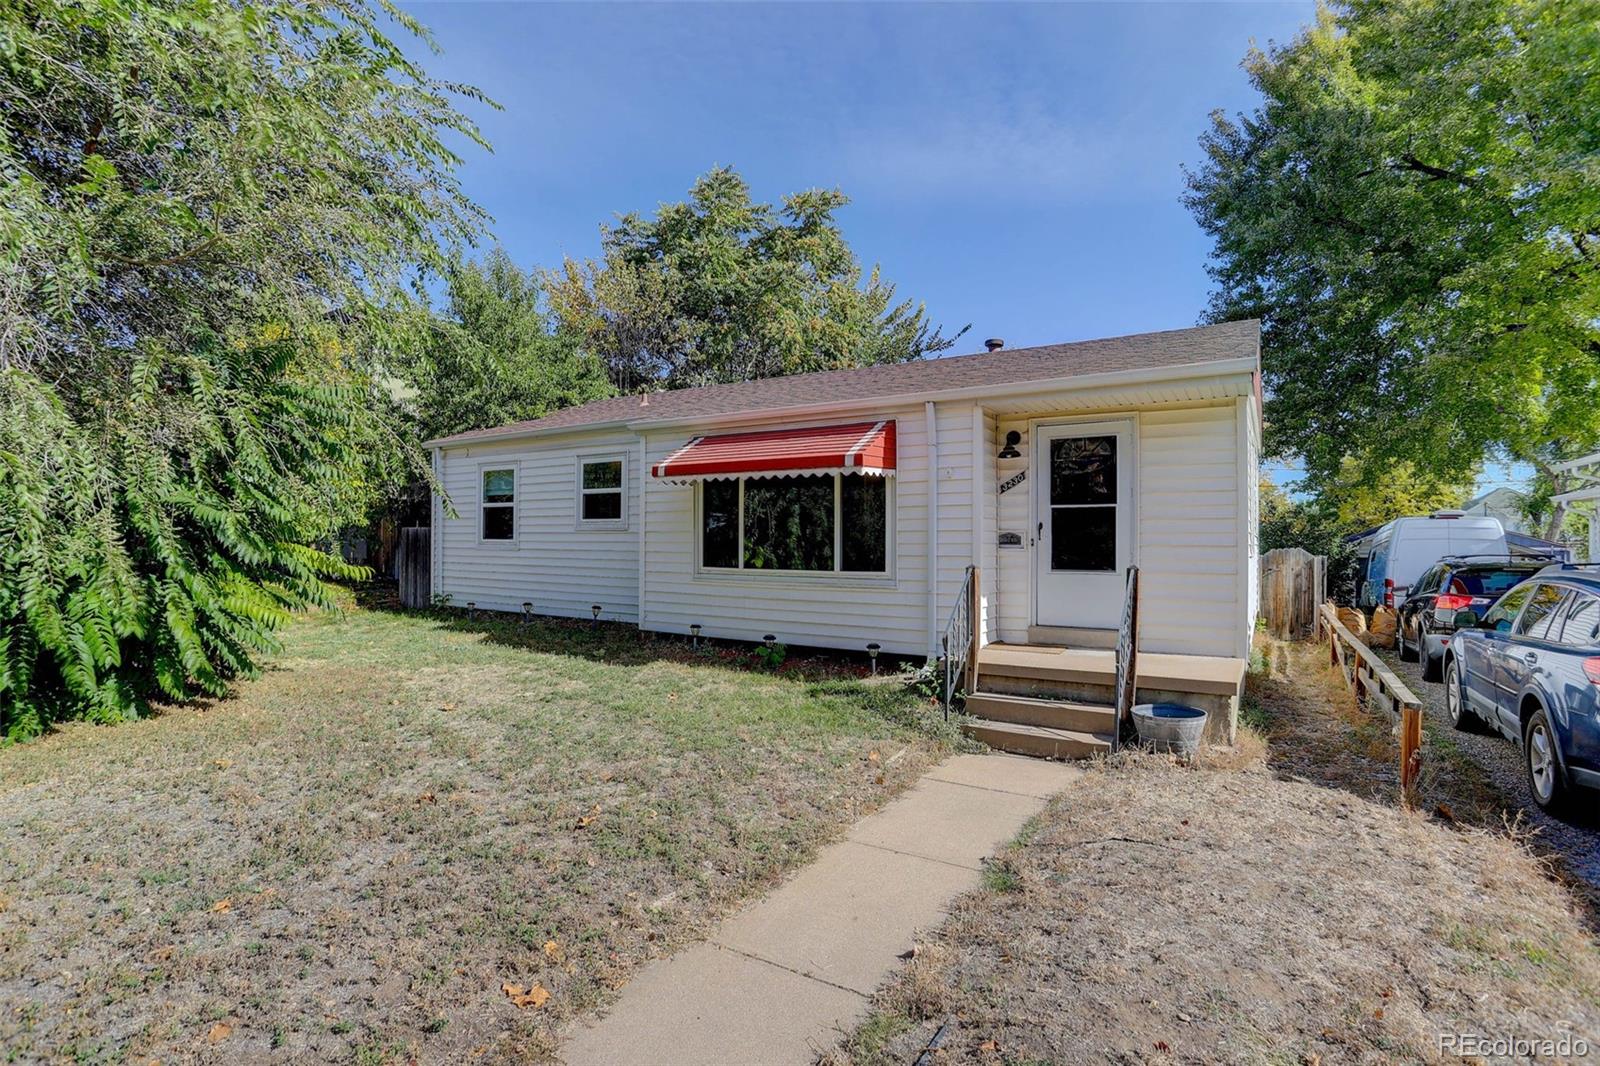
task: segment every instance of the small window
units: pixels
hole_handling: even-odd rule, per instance
[[[626,525],[625,502],[625,459],[621,456],[585,457],[579,459],[578,515],[581,525],[622,528]]]
[[[515,503],[516,477],[514,468],[484,469],[481,474],[481,539],[488,541],[510,541],[515,539]]]
[[[1600,643],[1600,598],[1586,593],[1575,593],[1559,637],[1561,644],[1576,647],[1591,647]]]

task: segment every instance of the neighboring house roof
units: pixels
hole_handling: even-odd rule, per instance
[[[1525,498],[1525,494],[1507,486],[1498,486],[1471,499],[1461,506],[1464,511],[1470,511],[1481,505],[1508,508],[1518,507]]]
[[[745,382],[615,397],[555,412],[543,418],[461,433],[427,443],[441,445],[615,424],[637,424],[702,417],[707,419],[762,411],[911,396],[975,388],[1012,386],[1072,377],[1175,368],[1217,362],[1259,359],[1259,321],[1251,319],[1193,328],[850,369],[784,376]]]

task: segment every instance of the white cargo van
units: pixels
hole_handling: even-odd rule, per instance
[[[1403,517],[1350,539],[1358,557],[1357,606],[1370,609],[1381,604],[1397,608],[1403,603],[1412,583],[1437,561],[1446,556],[1507,556],[1508,548],[1504,528],[1498,518],[1465,514],[1460,511],[1437,511],[1426,517]]]

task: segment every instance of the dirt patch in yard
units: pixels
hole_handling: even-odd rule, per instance
[[[1372,779],[1383,751],[1363,752],[1364,721],[1343,718],[1335,682],[1315,669],[1253,706],[1248,718],[1269,728],[1267,759],[1251,763],[1230,752],[1190,768],[1156,756],[1124,753],[1075,782],[992,864],[985,888],[958,901],[948,921],[877,996],[873,1015],[826,1061],[906,1064],[937,1042],[929,1062],[1433,1062],[1471,1050],[1452,1037],[1591,1041],[1600,1033],[1600,955],[1573,898],[1517,836],[1396,808],[1393,780]],[[1299,733],[1286,727],[1284,714],[1308,715]]]
[[[892,686],[870,687],[831,672],[755,673],[718,654],[640,641],[632,631],[557,624],[465,623],[457,616],[409,616],[357,609],[293,626],[284,653],[234,698],[115,728],[72,726],[38,742],[0,752],[0,1061],[147,1062],[531,1062],[549,1059],[565,1021],[606,1001],[641,962],[700,936],[715,919],[787,873],[861,814],[897,793],[950,746],[930,710]]]

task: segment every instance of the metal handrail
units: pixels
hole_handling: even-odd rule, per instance
[[[965,569],[964,579],[941,638],[943,673],[942,703],[946,720],[950,713],[955,691],[956,678],[968,672],[972,646],[972,637],[974,625],[972,595],[976,567],[969,565]],[[958,654],[952,654],[952,649],[959,649]]]
[[[1114,718],[1110,741],[1110,749],[1113,754],[1119,749],[1121,732],[1125,722],[1131,718],[1136,694],[1138,640],[1138,626],[1139,570],[1137,566],[1129,566],[1126,572],[1124,601],[1115,656]]]

